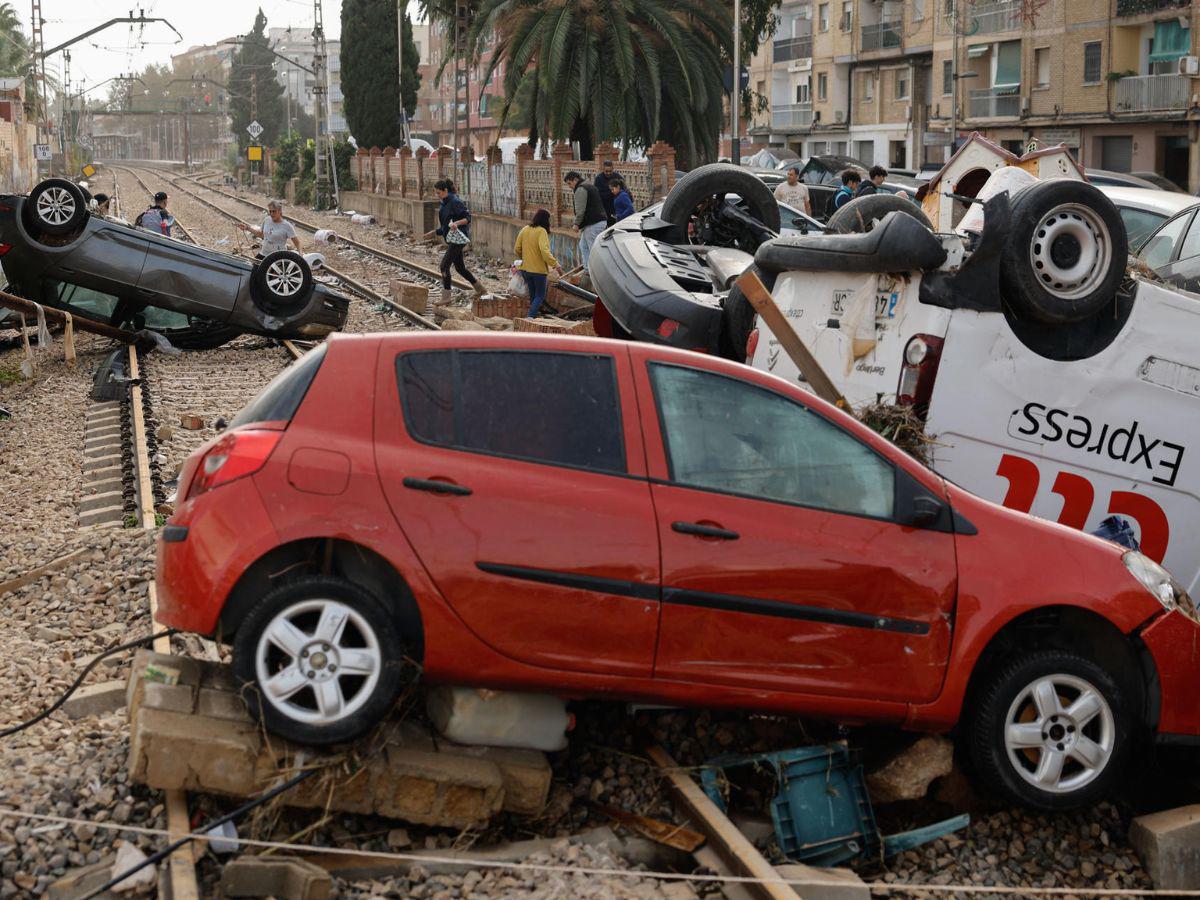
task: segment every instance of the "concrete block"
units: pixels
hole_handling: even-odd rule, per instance
[[[132,724],[128,768],[132,780],[160,789],[197,790],[241,796],[255,793],[259,787],[255,775],[255,765],[260,747],[259,734],[254,728],[236,723],[162,710],[141,708]]]
[[[201,687],[198,693],[196,712],[200,715],[252,725],[253,721],[240,694],[235,692]]]
[[[222,873],[221,884],[223,895],[232,898],[259,897],[284,897],[290,900],[328,900],[332,895],[332,877],[325,870],[314,864],[298,858],[277,856],[243,856],[227,864]]]
[[[122,506],[110,506],[95,510],[80,513],[78,521],[81,527],[112,522],[120,522],[123,518],[124,512]]]
[[[113,874],[114,859],[111,855],[99,862],[82,868],[68,870],[63,876],[49,885],[45,896],[50,900],[80,900],[80,898],[89,897],[98,888],[109,881]],[[98,896],[103,899],[120,896],[107,891]]]
[[[1162,890],[1200,890],[1200,803],[1134,818],[1130,830],[1130,842],[1140,857],[1156,888]]]
[[[153,682],[146,682],[138,694],[140,707],[186,714],[192,713],[196,708],[196,688],[189,685],[171,685]]]
[[[392,298],[404,308],[421,315],[425,314],[429,300],[429,292],[426,286],[398,280],[391,280],[391,287]]]
[[[472,320],[466,320],[460,319],[448,318],[441,321],[440,326],[443,330],[482,331],[488,331],[487,327]]]
[[[70,719],[78,719],[95,715],[100,715],[124,708],[126,695],[126,684],[122,679],[81,686],[63,705],[62,710]]]
[[[782,877],[796,883],[790,885],[805,900],[868,900],[871,891],[858,875],[849,869],[833,868],[817,868],[797,863],[775,866],[776,871]]]
[[[527,749],[471,746],[443,743],[441,747],[443,753],[449,753],[492,762],[499,768],[503,781],[504,793],[502,810],[527,815],[538,815],[544,810],[549,795],[552,779],[552,771],[545,754],[539,751]]]
[[[81,499],[77,507],[80,512],[85,512],[123,505],[123,491],[106,491],[105,492],[88,494]]]
[[[148,649],[139,649],[135,653],[131,667],[127,691],[126,704],[131,721],[141,700],[142,691],[147,683],[173,683],[182,685],[195,686],[200,682],[200,661],[191,658],[157,653]]]
[[[376,774],[375,786],[377,814],[404,819],[410,822],[460,828],[484,822],[501,809],[503,798],[503,779],[498,766],[488,761],[390,746],[385,749],[386,766]]]
[[[108,455],[88,458],[83,464],[83,472],[87,473],[95,470],[120,466],[121,460],[119,453],[113,453]]]

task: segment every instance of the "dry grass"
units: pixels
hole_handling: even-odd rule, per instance
[[[854,413],[863,423],[926,465],[931,463],[930,448],[937,443],[932,437],[925,434],[923,421],[917,416],[911,407],[878,403],[858,407]]]

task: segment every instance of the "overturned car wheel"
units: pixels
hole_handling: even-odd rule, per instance
[[[30,193],[24,205],[28,218],[27,225],[38,235],[58,237],[74,233],[82,227],[88,216],[84,194],[78,186],[65,179],[51,178],[40,182]]]
[[[719,222],[717,216],[727,194],[737,194],[741,199],[740,204],[748,214],[773,232],[779,232],[781,220],[779,209],[771,190],[761,179],[738,166],[724,163],[715,163],[700,167],[688,173],[674,185],[664,201],[660,215],[663,220],[688,229],[688,239],[695,243],[731,246],[740,242],[737,235],[728,232],[728,226]]]
[[[311,268],[303,257],[291,251],[283,250],[268,255],[257,264],[252,274],[252,284],[255,301],[265,312],[274,315],[286,315],[299,311],[307,304],[313,285]]]
[[[827,233],[863,233],[870,232],[878,222],[891,212],[898,211],[913,217],[932,231],[933,226],[921,208],[906,198],[894,194],[876,193],[850,200],[831,215],[826,226]]]
[[[1122,281],[1127,263],[1128,243],[1121,217],[1110,200],[1093,185],[1074,180],[1056,179],[1035,183],[1018,192],[1013,202],[1012,223],[1000,270],[1001,294],[1014,311],[1046,324],[1066,324],[1084,321],[1110,305]]]

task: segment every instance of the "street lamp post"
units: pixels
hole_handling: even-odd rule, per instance
[[[741,153],[740,154],[739,113],[741,88],[740,55],[740,0],[733,0],[733,68],[731,82],[730,112],[731,116],[731,161],[736,165],[740,165]]]

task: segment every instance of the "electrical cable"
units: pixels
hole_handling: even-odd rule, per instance
[[[89,662],[64,693],[51,705],[30,719],[4,729],[0,731],[0,738],[5,738],[24,730],[44,719],[61,707],[80,686],[86,677],[101,660],[118,652],[151,643],[159,638],[168,637],[178,633],[178,629],[170,628],[164,631],[131,641],[112,646],[102,652]]]
[[[202,834],[208,833],[226,823],[239,818],[246,813],[258,807],[323,769],[319,766],[304,771],[253,800],[224,815],[204,823],[197,831]],[[196,836],[190,833],[178,839],[125,871],[114,876],[107,882],[86,895],[81,900],[90,900],[104,893],[137,872],[164,859],[176,850],[194,840]]]

